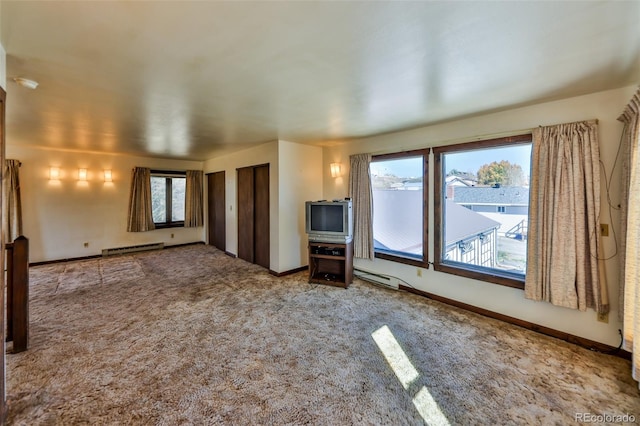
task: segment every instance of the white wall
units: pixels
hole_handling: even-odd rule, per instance
[[[207,240],[204,228],[172,228],[139,233],[126,233],[126,224],[131,174],[131,169],[135,166],[175,170],[204,169],[205,173],[226,170],[226,231],[227,251],[237,254],[236,168],[268,163],[270,168],[270,268],[276,272],[282,272],[306,265],[306,235],[304,231],[304,200],[322,198],[322,148],[281,141],[274,141],[255,148],[212,159],[203,164],[199,162],[55,150],[7,145],[7,157],[22,161],[20,172],[23,207],[24,233],[30,240],[30,262],[37,262],[101,254],[101,249],[154,242],[163,242],[168,245]],[[63,175],[59,182],[49,181],[48,176],[50,166],[59,166]],[[77,182],[77,168],[88,168],[90,180],[86,183]],[[103,183],[102,173],[104,169],[113,169],[113,183]],[[279,160],[291,165],[282,172],[279,167]]]
[[[307,243],[307,236],[305,230],[305,214],[304,205],[305,201],[322,199],[322,151],[320,147],[299,144],[284,141],[280,141],[278,147],[278,154],[280,167],[278,211],[280,250],[278,272],[288,271],[308,264]]]
[[[348,195],[347,178],[340,182],[332,178],[328,171],[330,162],[340,162],[348,169],[350,154],[367,152],[375,154],[446,145],[512,134],[519,134],[541,125],[549,125],[598,118],[599,122],[599,133],[602,159],[607,178],[612,174],[611,197],[614,208],[608,209],[604,178],[602,182],[602,206],[600,223],[608,223],[617,230],[620,218],[615,208],[620,202],[620,165],[612,172],[623,125],[616,120],[635,91],[635,85],[624,88],[509,110],[447,123],[352,141],[324,148],[324,198],[339,198]],[[430,269],[418,277],[416,268],[381,260],[368,261],[356,260],[356,267],[382,273],[399,276],[418,289],[565,332],[615,346],[619,344],[618,329],[622,326],[617,319],[619,266],[618,256],[606,261],[606,274],[609,285],[609,295],[612,308],[608,324],[598,322],[594,310],[583,312],[557,307],[547,303],[529,301],[524,298],[523,291],[434,271]],[[609,237],[603,237],[605,257],[614,256],[616,245],[611,231]],[[429,229],[433,230],[433,191],[431,187],[430,196]],[[433,256],[433,232],[430,232],[429,252],[431,261]],[[430,167],[430,182],[433,182],[433,167]]]
[[[207,160],[204,165],[205,173],[225,171],[227,212],[226,217],[226,251],[237,255],[237,168],[269,163],[270,169],[270,269],[275,272],[285,272],[308,264],[304,220],[304,201],[322,198],[322,148],[283,141],[274,141],[253,148]]]
[[[0,86],[6,91],[7,86],[6,65],[6,52],[3,46],[0,43]]]
[[[24,233],[30,242],[30,261],[35,262],[87,256],[101,254],[101,249],[157,242],[163,242],[167,245],[204,241],[204,228],[174,228],[135,233],[126,232],[127,215],[132,168],[136,166],[173,170],[202,169],[202,162],[172,160],[121,155],[63,151],[8,145],[6,147],[7,158],[21,160],[20,172]],[[58,182],[48,180],[50,166],[58,166],[63,174]],[[77,168],[87,168],[89,173],[88,182],[77,182]],[[102,173],[103,169],[113,169],[113,183],[104,183]],[[88,247],[84,247],[84,243],[89,243]]]

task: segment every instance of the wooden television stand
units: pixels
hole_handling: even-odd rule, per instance
[[[351,242],[344,244],[336,243],[314,242],[309,242],[308,248],[309,254],[309,283],[327,284],[347,288],[352,283],[353,277],[353,243]]]

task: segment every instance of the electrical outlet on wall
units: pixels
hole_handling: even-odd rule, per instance
[[[89,243],[88,242],[84,242],[84,246],[85,248],[89,247]]]
[[[608,323],[608,313],[598,313],[597,315],[597,319],[599,322]]]

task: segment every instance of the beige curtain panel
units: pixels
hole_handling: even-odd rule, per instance
[[[127,232],[141,232],[154,230],[155,226],[153,221],[151,189],[151,176],[149,168],[135,167],[132,172],[132,179],[130,193]]]
[[[582,310],[592,308],[601,313],[607,313],[609,309],[608,293],[601,253],[600,234],[598,221],[600,209],[599,151],[597,121],[564,124],[537,128],[533,132],[532,167],[531,171],[527,265],[525,284],[525,296],[532,300],[549,302],[555,305]]]
[[[620,154],[622,169],[621,184],[622,182],[620,210],[620,236],[621,246],[619,256],[620,275],[618,301],[619,299],[619,320],[624,320],[624,297],[625,289],[626,249],[628,214],[630,204],[629,201],[631,181],[631,173],[633,164],[632,159],[635,141],[639,128],[638,110],[640,109],[640,89],[638,89],[625,109],[622,115],[617,119],[625,124],[624,125],[620,149]]]
[[[204,222],[203,215],[203,171],[199,170],[188,170],[186,173],[185,208],[185,216],[184,227],[198,227],[203,226]]]
[[[4,233],[6,242],[12,242],[19,236],[23,235],[22,216],[21,196],[19,176],[20,161],[9,159],[5,160],[4,173],[4,186],[3,211],[4,217],[3,221]]]
[[[353,246],[354,244],[354,256],[358,258],[370,259],[374,259],[373,226],[373,210],[371,182],[369,168],[371,160],[371,154],[359,154],[350,156],[349,194],[352,200],[354,227]]]
[[[640,239],[640,212],[638,208],[640,204],[640,88],[635,94],[623,113],[618,119],[625,124],[621,149],[623,156],[623,196],[621,205],[622,223],[622,243],[621,264],[622,268],[621,285],[622,303],[620,308],[624,310],[623,321],[623,348],[632,353],[632,375],[635,380],[640,380]]]

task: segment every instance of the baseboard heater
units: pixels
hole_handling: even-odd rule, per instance
[[[138,252],[154,250],[160,250],[164,248],[164,243],[155,243],[140,245],[114,248],[102,249],[102,256],[104,257],[123,254]]]
[[[386,276],[381,274],[371,272],[358,269],[355,269],[354,273],[356,277],[369,282],[373,284],[396,290],[400,289],[399,288],[399,284],[397,279],[393,277]]]

